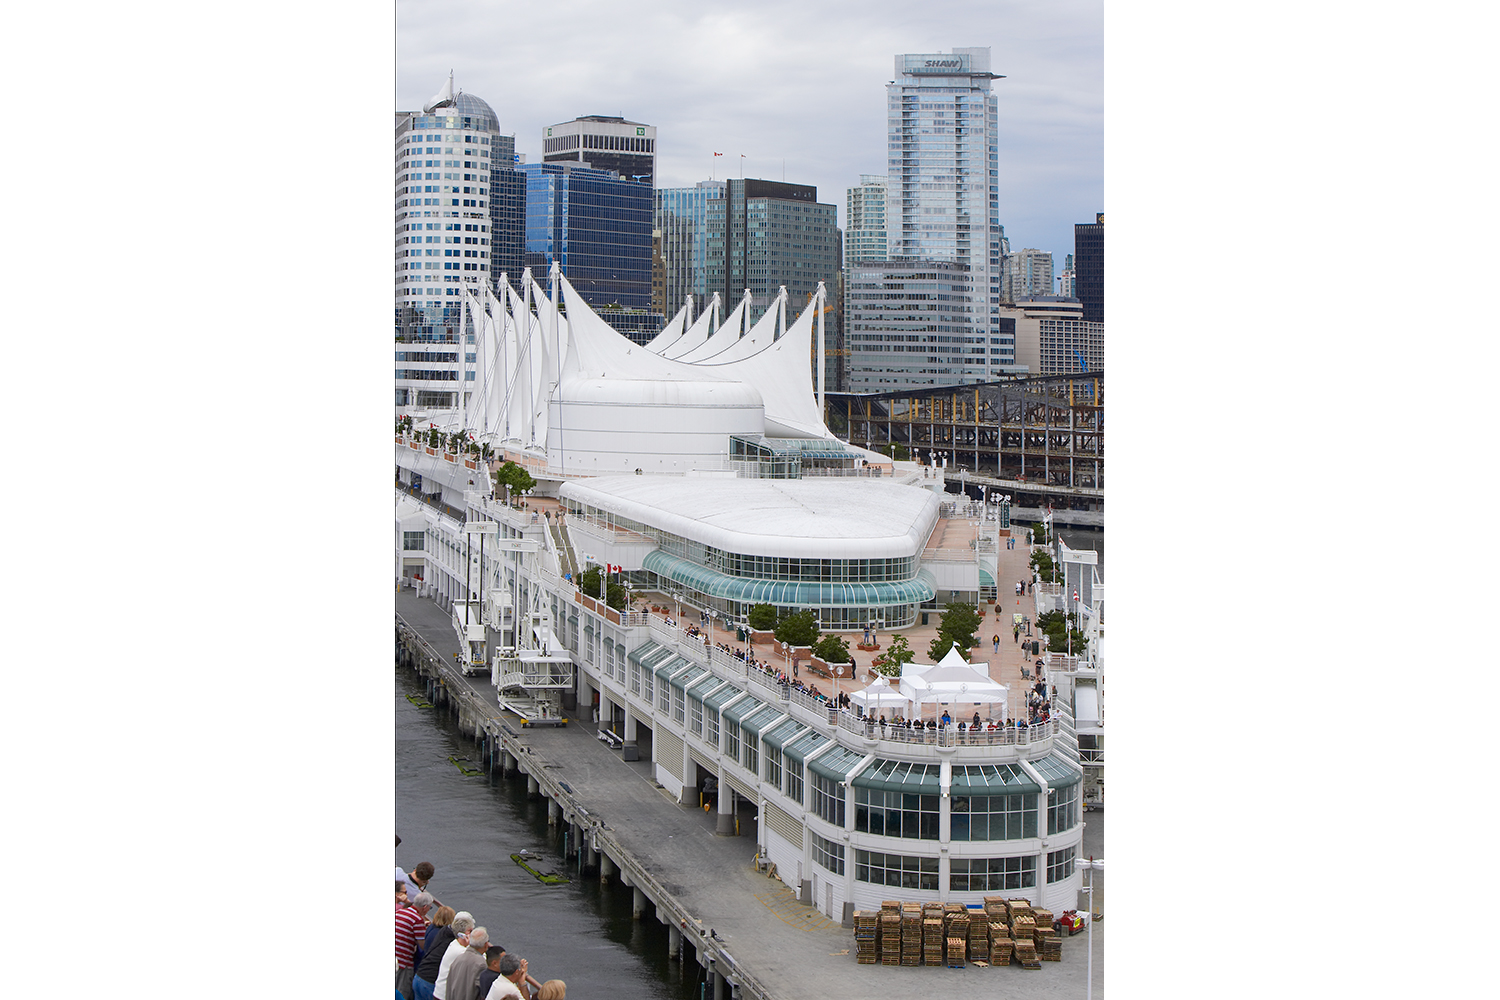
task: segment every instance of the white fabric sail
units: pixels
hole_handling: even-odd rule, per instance
[[[694,323],[676,337],[670,339],[656,338],[646,347],[653,352],[664,356],[680,344],[690,340],[700,344],[712,334],[711,322],[718,305],[718,296],[716,292]]]
[[[663,352],[664,357],[676,359],[696,349],[710,338],[710,332],[706,325],[694,324],[693,331],[698,331],[702,325],[702,340],[693,340],[686,334],[671,348]],[[743,323],[749,308],[750,297],[747,293],[713,336],[719,336],[727,330],[733,331],[731,335],[737,338],[743,329]]]
[[[755,332],[742,339],[720,357],[753,349],[755,353],[729,360],[711,359],[697,366],[724,377],[744,380],[758,390],[764,402],[767,435],[796,438],[831,438],[818,407],[811,374],[812,338],[820,300],[816,295],[795,322],[780,339],[769,344],[773,331]],[[759,347],[751,341],[762,341]]]
[[[645,345],[646,349],[657,353],[659,348],[680,338],[686,325],[686,319],[692,303],[692,297],[688,296],[684,304],[675,316],[668,322],[664,328]]]
[[[776,332],[783,320],[784,294],[779,294],[758,322],[743,337],[733,330],[721,330],[699,348],[678,356],[679,360],[695,363],[715,360],[737,345],[745,342],[758,334],[763,336],[760,343],[762,347],[774,340]]]

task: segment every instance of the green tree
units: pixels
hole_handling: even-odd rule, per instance
[[[787,614],[776,623],[774,637],[779,641],[798,646],[811,645],[817,642],[819,635],[816,613],[811,610],[806,610],[791,614]]]
[[[583,594],[597,599],[600,593],[600,579],[602,571],[598,566],[593,566],[574,579]],[[606,584],[606,606],[619,610],[625,610],[627,598],[627,589],[611,577]]]
[[[506,461],[495,474],[497,486],[509,486],[510,497],[514,498],[535,487],[536,481],[527,470],[512,461]]]
[[[975,635],[980,623],[979,615],[974,606],[963,602],[951,602],[946,605],[939,627],[940,632],[946,632],[957,638],[965,638]]]
[[[940,631],[929,645],[929,656],[935,662],[939,661],[948,654],[951,648],[956,648],[960,654],[966,661],[970,659],[969,643],[963,638],[956,639],[947,633]]]
[[[774,629],[777,622],[777,610],[772,604],[756,604],[751,608],[747,616],[747,620],[750,628],[761,631]]]
[[[821,637],[813,648],[813,652],[827,663],[834,664],[848,663],[850,659],[850,653],[847,643],[841,636],[831,633]]]
[[[902,667],[913,660],[915,655],[914,651],[910,649],[908,641],[905,635],[898,634],[891,639],[881,663],[876,667],[877,672],[887,677],[896,678],[901,675]]]

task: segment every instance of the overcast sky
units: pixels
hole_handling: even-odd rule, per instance
[[[738,176],[743,153],[745,175],[813,184],[822,202],[836,204],[844,226],[845,191],[864,174],[886,174],[885,90],[897,52],[949,52],[953,47],[990,46],[999,112],[1000,219],[1013,248],[1034,247],[1054,253],[1057,270],[1073,247],[1072,226],[1103,210],[1103,26],[1100,0],[957,2],[949,0],[843,3],[773,0],[731,7],[697,0],[664,0],[632,4],[563,0],[547,4],[461,0],[396,0],[396,110],[414,110],[438,91],[451,68],[458,88],[487,100],[530,163],[539,160],[543,127],[587,114],[616,115],[658,127],[658,186],[687,186],[710,177]]]

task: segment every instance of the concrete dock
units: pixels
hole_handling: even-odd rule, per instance
[[[912,968],[856,964],[853,931],[828,919],[777,880],[755,872],[755,830],[742,828],[740,837],[715,836],[715,813],[680,804],[654,781],[651,761],[627,762],[594,737],[595,726],[583,720],[563,727],[522,728],[518,717],[500,712],[488,674],[465,679],[452,666],[457,644],[447,611],[407,590],[397,593],[395,611],[444,661],[423,667],[441,689],[440,701],[460,715],[460,728],[484,742],[492,769],[524,774],[529,787],[555,804],[548,809],[584,846],[585,866],[636,888],[637,911],[678,929],[669,937],[685,961],[698,961],[710,970],[716,1000],[733,996],[789,1000],[809,995],[831,996],[870,995],[883,990],[995,989],[1044,1000],[1085,996],[1089,947],[1087,934],[1064,940],[1062,961],[1031,972],[1018,967]],[[1083,854],[1103,857],[1103,812],[1086,812]],[[1093,929],[1093,991],[1103,997],[1104,922]],[[1097,874],[1094,909],[1103,912],[1103,876]],[[1004,657],[1019,672],[1019,649]],[[1005,635],[1002,648],[1015,645]]]

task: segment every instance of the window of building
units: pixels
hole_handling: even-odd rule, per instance
[[[938,840],[939,795],[919,794],[855,787],[856,818],[854,827],[858,831],[888,836]]]
[[[1037,836],[1037,797],[1033,794],[1013,794],[998,796],[974,796],[954,795],[951,799],[950,838],[955,841],[1002,840],[1029,838]]]
[[[703,704],[698,698],[693,698],[688,700],[690,705],[689,718],[689,727],[692,734],[701,737],[703,733]]]
[[[1049,852],[1047,856],[1047,882],[1052,883],[1063,881],[1074,872],[1076,848],[1071,847],[1060,851]]]
[[[800,805],[804,803],[804,788],[803,769],[801,765],[793,761],[787,763],[785,768],[786,784],[785,791],[788,797]]]
[[[740,724],[727,720],[724,724],[724,741],[723,752],[728,756],[737,761],[739,760],[740,738]]]
[[[845,845],[828,841],[814,833],[811,835],[813,860],[822,867],[840,876],[845,875]]]
[[[844,788],[837,782],[814,772],[811,776],[813,810],[820,818],[842,828],[846,821],[846,804],[844,796]]]
[[[1036,855],[1004,858],[951,858],[949,887],[950,891],[980,892],[1009,890],[1034,887],[1036,883]]]
[[[766,767],[765,778],[766,782],[779,789],[782,787],[783,760],[781,749],[766,743],[765,754]]]
[[[421,531],[403,531],[403,549],[409,551],[422,551],[424,548],[424,542],[425,534]]]
[[[1078,823],[1078,802],[1079,784],[1072,784],[1061,788],[1049,789],[1047,816],[1048,835],[1069,830]]]
[[[874,884],[933,891],[938,891],[938,859],[934,857],[916,857],[885,854],[856,849],[856,880]]]
[[[718,747],[720,740],[719,714],[715,709],[705,708],[705,727],[706,731],[705,740],[710,746]]]

